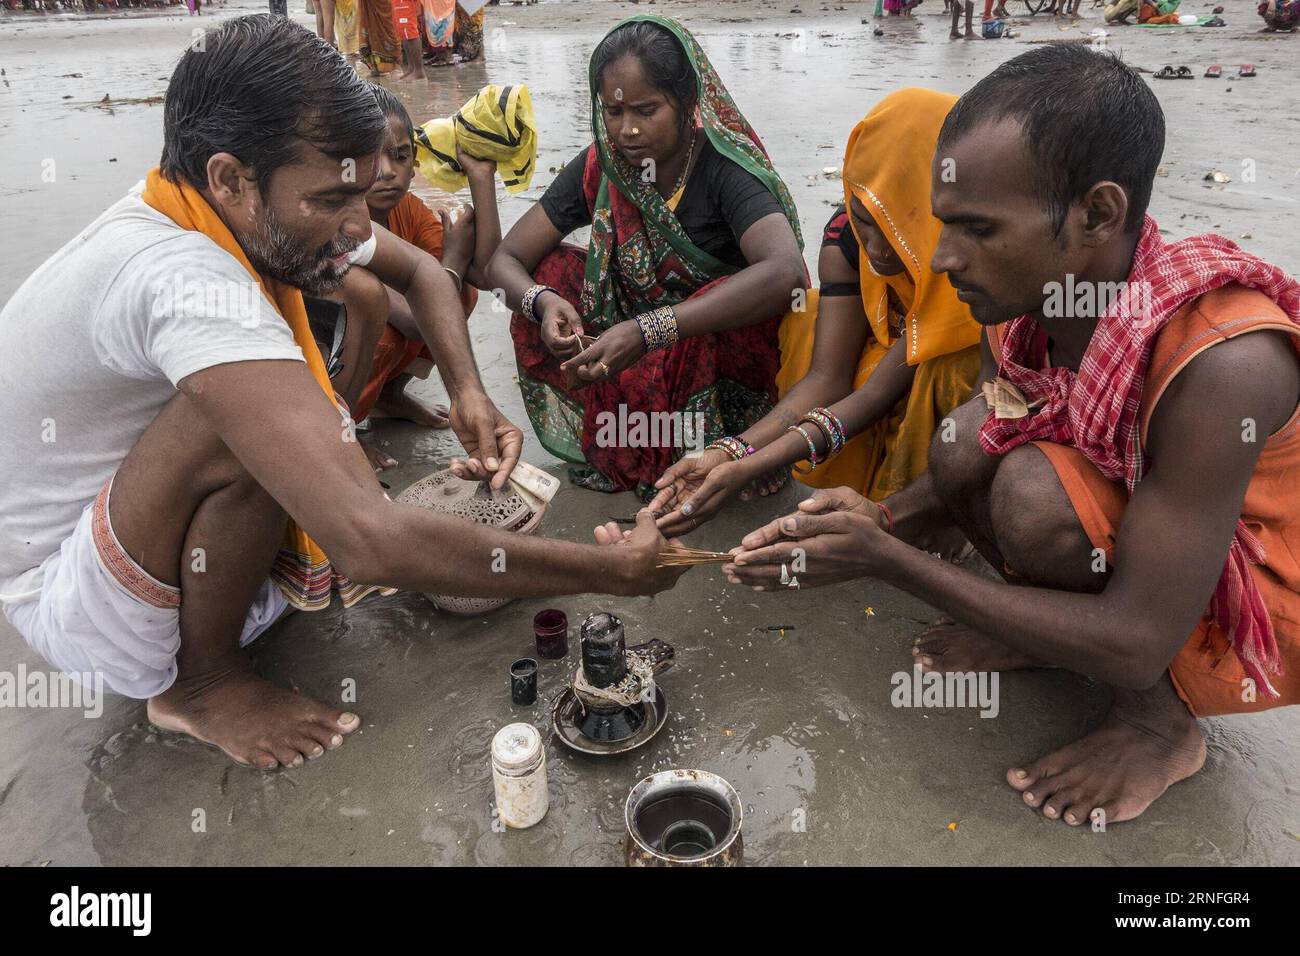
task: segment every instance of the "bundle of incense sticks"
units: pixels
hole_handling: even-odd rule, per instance
[[[659,567],[689,566],[707,564],[720,564],[730,562],[734,557],[731,553],[709,551],[679,546],[672,546],[659,552]]]

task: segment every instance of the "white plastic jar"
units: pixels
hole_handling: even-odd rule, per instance
[[[544,747],[540,733],[530,724],[521,722],[507,725],[497,732],[492,742],[491,756],[497,816],[505,826],[516,829],[528,828],[538,823],[546,814],[549,804]]]

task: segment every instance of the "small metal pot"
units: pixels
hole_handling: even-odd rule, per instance
[[[642,779],[631,791],[625,806],[625,861],[628,866],[697,866],[720,867],[741,865],[743,858],[742,822],[743,812],[739,796],[726,780],[715,774],[702,770],[679,769],[659,772]]]

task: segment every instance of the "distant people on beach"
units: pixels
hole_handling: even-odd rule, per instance
[[[1261,32],[1296,32],[1300,25],[1300,0],[1268,0],[1259,4],[1258,12],[1265,21],[1266,25]]]

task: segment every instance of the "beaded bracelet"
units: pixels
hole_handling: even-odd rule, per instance
[[[534,306],[537,298],[544,292],[552,292],[559,296],[558,291],[549,286],[537,284],[530,287],[524,294],[521,300],[521,312],[526,318],[535,323],[540,323],[540,318],[535,313]]]
[[[827,443],[827,458],[833,457],[843,449],[846,439],[846,434],[841,420],[827,409],[819,407],[810,410],[800,422],[810,422],[818,427],[822,431]]]
[[[721,450],[728,454],[734,461],[739,461],[743,458],[756,453],[756,449],[751,445],[738,438],[728,436],[706,445],[706,450],[713,449]]]
[[[674,345],[678,340],[679,336],[677,319],[672,306],[664,306],[639,314],[634,319],[641,333],[647,353]]]
[[[813,439],[801,422],[800,424],[789,426],[786,431],[796,431],[802,435],[808,446],[809,453],[808,460],[814,467],[821,463],[824,459],[818,455]]]
[[[818,407],[810,410],[810,414],[821,415],[826,418],[836,433],[836,440],[838,448],[842,450],[846,441],[846,432],[842,420],[834,413],[827,408],[822,407]]]

